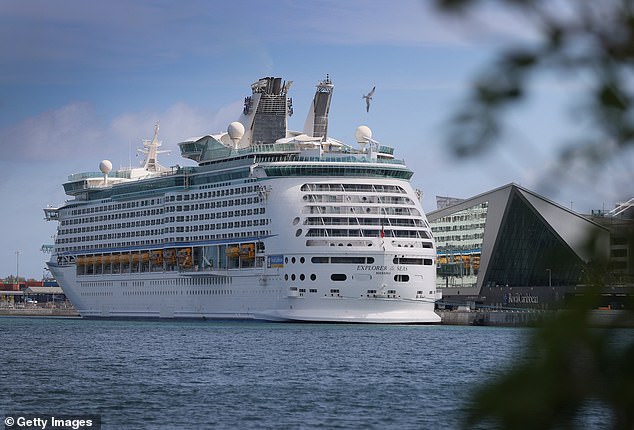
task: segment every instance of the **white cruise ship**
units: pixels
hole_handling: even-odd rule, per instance
[[[73,174],[63,186],[71,198],[60,207],[43,209],[47,219],[59,222],[53,253],[47,265],[72,303],[83,317],[250,319],[258,320],[372,323],[438,323],[433,303],[439,298],[436,288],[435,244],[418,196],[409,181],[413,172],[393,155],[393,148],[374,141],[369,127],[357,127],[353,146],[328,137],[328,114],[334,84],[327,78],[319,83],[302,133],[288,130],[287,121],[292,112],[292,100],[287,95],[291,83],[278,78],[266,77],[254,83],[239,120],[230,124],[226,132],[191,139],[178,143],[183,157],[197,161],[197,167],[162,167],[158,162],[158,125],[152,140],[144,142],[142,167],[114,171],[108,159],[99,164],[101,172]]]

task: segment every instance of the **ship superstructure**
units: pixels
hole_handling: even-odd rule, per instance
[[[349,145],[327,136],[328,114],[334,86],[328,77],[319,83],[302,133],[288,130],[288,116],[292,114],[292,102],[287,95],[291,83],[267,76],[254,83],[239,120],[230,124],[226,132],[194,138],[179,143],[182,156],[197,162],[198,166],[165,168],[158,163],[158,125],[152,140],[144,143],[145,160],[139,168],[114,171],[108,160],[100,162],[100,172],[72,175],[63,188],[72,199],[59,208],[45,208],[46,218],[60,222],[49,267],[75,308],[85,317],[232,318],[264,320],[389,323],[434,323],[440,320],[433,310],[437,296],[435,282],[435,243],[417,195],[409,181],[413,172],[392,154],[394,149],[374,141],[368,126],[357,127],[356,145]]]

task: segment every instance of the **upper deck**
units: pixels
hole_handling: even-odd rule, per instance
[[[373,141],[371,130],[364,125],[357,128],[355,146],[349,145],[327,136],[328,111],[334,86],[328,78],[318,84],[316,93],[302,132],[287,130],[287,119],[292,113],[292,101],[286,97],[291,83],[282,83],[281,78],[263,78],[252,85],[252,96],[246,98],[243,113],[238,121],[231,123],[226,132],[189,139],[178,144],[183,157],[194,161],[199,165],[190,167],[175,166],[170,168],[160,166],[157,159],[159,143],[157,125],[153,140],[144,142],[144,158],[141,167],[111,171],[111,163],[105,159],[100,165],[101,172],[88,172],[71,175],[64,185],[66,194],[73,196],[78,200],[130,197],[138,193],[163,193],[171,189],[187,187],[248,177],[259,179],[284,176],[383,177],[409,180],[413,174],[403,161],[394,158],[394,148]]]
[[[141,192],[164,193],[167,189],[187,187],[247,177],[266,178],[286,176],[303,176],[390,177],[407,180],[414,174],[403,161],[392,158],[390,153],[368,152],[356,152],[347,148],[339,147],[330,151],[317,148],[306,149],[303,145],[284,143],[283,144],[257,145],[242,149],[232,149],[223,157],[216,157],[206,161],[198,166],[184,167],[175,167],[167,171],[135,179],[130,176],[129,171],[114,171],[106,182],[100,172],[88,172],[72,175],[64,186],[66,193],[80,199],[89,200],[121,196]],[[392,148],[380,147],[384,151],[388,151]]]

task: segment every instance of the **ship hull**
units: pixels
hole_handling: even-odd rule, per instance
[[[310,295],[293,290],[288,290],[275,273],[268,274],[256,273],[236,276],[214,274],[190,276],[177,273],[149,274],[136,274],[124,278],[113,276],[76,277],[74,266],[58,266],[49,262],[49,267],[67,296],[83,318],[168,319],[251,320],[286,322],[368,323],[385,324],[432,324],[440,322],[440,318],[434,311],[434,302],[426,299],[412,299],[375,295],[368,297],[363,287],[352,283],[340,289],[344,294]],[[228,282],[207,284],[206,280],[216,278],[220,281],[221,277]]]

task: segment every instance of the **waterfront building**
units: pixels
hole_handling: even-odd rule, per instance
[[[427,214],[437,246],[437,286],[442,292],[445,302],[458,302],[473,301],[488,305],[504,307],[527,307],[544,309],[562,305],[567,294],[574,294],[583,282],[584,270],[595,261],[607,258],[609,245],[609,230],[591,220],[516,184],[509,184],[464,200],[442,198],[441,208]]]
[[[593,210],[589,217],[593,221],[603,226],[609,230],[610,234],[610,247],[609,268],[611,276],[610,282],[616,285],[634,285],[634,197],[627,201],[619,203],[611,210]]]
[[[35,287],[54,286],[52,285],[48,285],[47,281],[40,281],[31,279],[18,278],[11,276],[1,281],[0,286],[0,291],[23,291],[30,287]]]
[[[66,298],[61,288],[57,285],[56,281],[48,279],[40,281],[32,280],[21,281],[20,283],[9,283],[5,280],[0,291],[0,308],[12,308],[18,305],[33,305],[37,304],[42,305],[58,305],[66,302]]]

